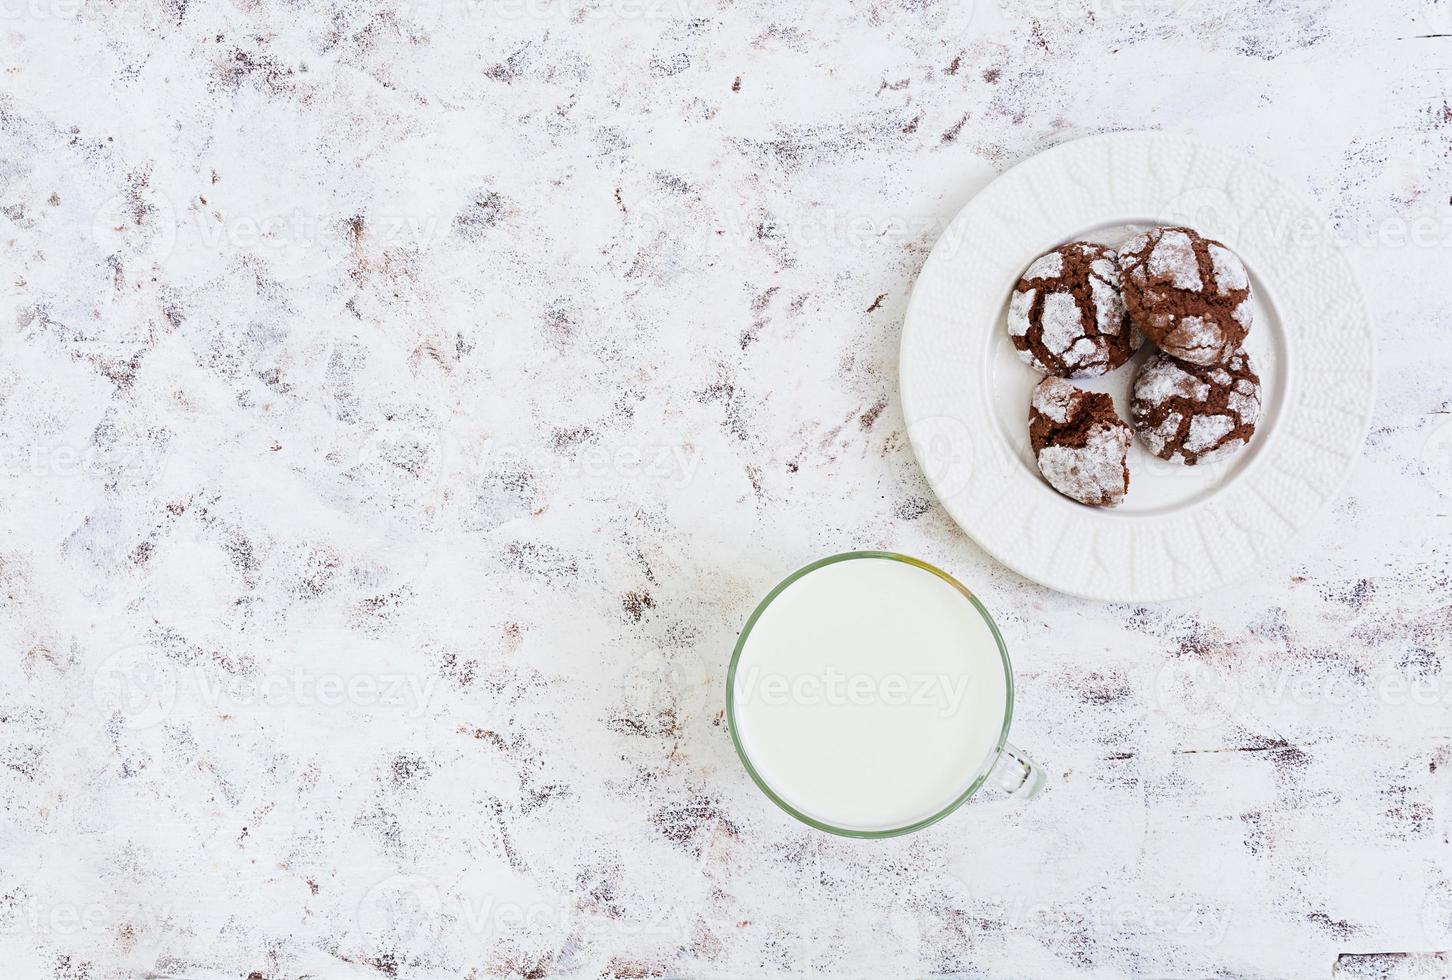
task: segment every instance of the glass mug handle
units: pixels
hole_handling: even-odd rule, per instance
[[[1022,751],[1010,743],[1005,742],[990,773],[991,780],[1015,799],[1026,801],[1034,799],[1042,793],[1047,783],[1043,768],[1034,764]]]

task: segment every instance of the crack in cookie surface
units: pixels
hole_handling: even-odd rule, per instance
[[[1238,349],[1221,365],[1207,367],[1183,362],[1160,351],[1146,361],[1136,377],[1130,409],[1136,431],[1146,448],[1157,457],[1192,465],[1224,458],[1244,447],[1252,438],[1261,413],[1261,384],[1247,353]]]
[[[1143,336],[1131,328],[1122,295],[1117,253],[1093,242],[1074,242],[1042,255],[1031,264],[1017,284],[1010,302],[1007,320],[1009,335],[1020,358],[1041,373],[1062,377],[1088,377],[1102,375],[1124,364],[1143,341]]]
[[[1128,491],[1130,477],[1126,454],[1133,437],[1130,428],[1115,412],[1112,399],[1108,394],[1085,391],[1061,379],[1048,377],[1035,388],[1030,407],[1030,439],[1041,474],[1059,493],[1090,506],[1112,507],[1121,503]]]
[[[1162,350],[1182,360],[1199,365],[1221,364],[1239,348],[1252,325],[1251,289],[1245,266],[1236,254],[1220,242],[1203,237],[1188,227],[1154,228],[1120,247],[1119,260],[1125,303],[1132,323]]]

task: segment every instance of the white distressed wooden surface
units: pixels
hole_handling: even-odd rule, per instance
[[[1452,37],[1449,0],[1142,0],[851,0],[786,6],[755,0],[430,0],[395,4],[315,0],[7,0],[0,8],[0,451],[0,627],[0,951],[6,975],[47,980],[563,976],[1363,977],[1443,975],[1452,939],[1452,549],[1452,297]],[[1143,607],[1072,600],[1023,581],[969,545],[931,497],[906,446],[895,391],[898,332],[910,282],[944,222],[997,172],[1063,139],[1116,128],[1161,128],[1247,151],[1315,196],[1352,252],[1380,326],[1380,400],[1369,445],[1341,501],[1256,580],[1201,600]],[[1026,809],[984,799],[921,835],[875,844],[828,838],[787,822],[740,771],[721,721],[724,670],[737,628],[761,593],[806,560],[853,546],[913,552],[970,582],[1000,621],[1020,672],[1016,740],[1049,767],[1052,789]]]

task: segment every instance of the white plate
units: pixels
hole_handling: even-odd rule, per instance
[[[1125,601],[1167,600],[1202,593],[1249,574],[1336,496],[1365,439],[1374,400],[1375,332],[1353,270],[1335,244],[1334,229],[1306,196],[1245,155],[1168,134],[1118,133],[1085,138],[1044,152],[999,177],[964,207],[937,242],[915,285],[905,319],[900,360],[900,390],[910,441],[928,480],[952,517],[985,550],[1019,573],[1060,591],[1090,598]],[[1032,259],[1055,246],[1084,237],[1117,246],[1136,225],[1187,224],[1235,249],[1251,272],[1256,318],[1246,344],[1263,384],[1263,416],[1250,446],[1222,462],[1193,468],[1160,461],[1136,443],[1130,452],[1131,488],[1124,505],[1112,510],[1085,507],[1058,494],[1040,477],[1028,442],[1028,398],[1040,375],[1019,361],[1005,332],[1005,311],[1012,288]],[[1127,421],[1128,389],[1149,345],[1132,363],[1104,377],[1074,383],[1111,394]]]

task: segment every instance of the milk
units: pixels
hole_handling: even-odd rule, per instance
[[[822,823],[847,831],[896,830],[937,814],[966,791],[996,751],[1007,711],[1007,669],[989,624],[964,594],[934,573],[899,560],[863,556],[826,565],[801,576],[773,599],[751,628],[740,653],[733,685],[735,735],[759,777],[789,806]]]

